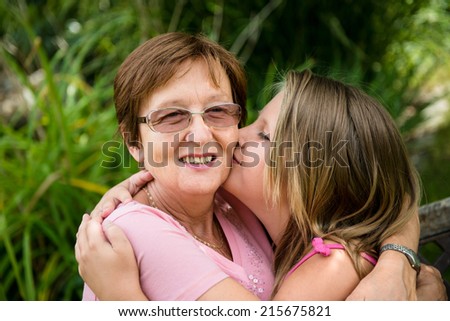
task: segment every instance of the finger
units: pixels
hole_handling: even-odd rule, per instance
[[[84,236],[85,228],[86,230],[87,223],[90,219],[90,218],[89,214],[83,214],[82,219],[78,228],[76,235],[77,240],[82,237]]]
[[[82,215],[82,220],[80,224],[76,235],[75,252],[75,256],[78,263],[79,263],[82,258],[83,248],[83,246],[87,244],[87,240],[86,233],[87,222],[90,220],[90,216],[87,214]]]
[[[102,198],[92,211],[90,215],[94,219],[100,223],[102,223],[103,219],[111,214],[112,212],[122,201],[114,196],[110,196],[111,192],[107,192]],[[126,194],[123,198],[128,199],[127,195],[130,193],[126,192],[124,193]],[[115,193],[118,193],[118,189],[121,187],[115,187]]]
[[[146,170],[143,170],[131,176],[128,180],[128,184],[127,188],[130,193],[130,194],[134,195],[148,183],[149,181],[153,180],[153,176],[150,172]]]
[[[122,188],[121,189],[117,195],[113,197],[109,197],[105,194],[104,200],[103,197],[100,204],[102,206],[98,214],[101,219],[105,218],[111,214],[118,206],[121,202],[125,204],[131,201],[132,197],[126,189]]]
[[[91,212],[90,215],[92,219],[99,220],[101,221],[102,220],[103,204],[103,198],[104,198],[106,194],[105,194],[100,201],[94,208]]]
[[[104,228],[104,232],[113,249],[116,251],[132,251],[132,247],[127,237],[121,228],[109,221],[105,223]]]
[[[112,188],[113,192],[109,191],[105,193],[99,202],[91,212],[91,217],[96,220],[100,223],[102,223],[103,219],[111,214],[114,209],[121,203],[125,203],[129,202],[132,198],[128,191],[122,186],[119,185]]]
[[[420,272],[418,276],[419,278],[424,277],[426,277],[426,274],[430,274],[435,276],[441,278],[441,274],[439,270],[433,266],[424,264],[421,264],[421,268]]]
[[[104,195],[91,213],[91,216],[101,222],[103,218],[107,217],[121,203],[125,204],[131,201],[133,197],[139,190],[143,188],[147,182],[153,179],[153,177],[149,171],[143,170],[131,176],[114,187]]]
[[[90,249],[94,250],[98,247],[97,246],[102,244],[103,243],[108,242],[105,235],[103,231],[102,224],[96,220],[92,219],[87,222],[86,223],[85,235],[87,244],[88,245]]]
[[[154,178],[151,173],[145,170],[143,170],[135,174],[134,174],[116,186],[113,197],[109,197],[107,192],[98,205],[100,212],[101,217],[105,218],[121,203],[125,204],[131,201],[134,195],[145,186],[145,184]]]
[[[90,219],[90,218],[89,214],[86,213],[82,215],[82,219],[78,228],[77,232],[77,236],[78,236],[79,231],[84,228],[86,224],[84,223]]]

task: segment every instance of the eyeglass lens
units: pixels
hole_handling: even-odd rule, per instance
[[[155,131],[165,133],[173,132],[182,130],[189,126],[193,114],[201,114],[205,123],[209,126],[216,127],[227,127],[237,125],[240,119],[240,105],[229,104],[227,105],[222,105],[210,107],[201,112],[196,113],[182,108],[167,108],[153,111],[150,115],[149,124]]]

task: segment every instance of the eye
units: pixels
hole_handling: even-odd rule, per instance
[[[210,113],[218,113],[227,112],[226,107],[220,106],[215,106],[207,108],[205,112]]]
[[[205,110],[205,114],[210,118],[221,118],[225,117],[229,115],[229,112],[227,108],[222,106],[215,106],[213,107],[208,108]]]
[[[185,112],[180,110],[173,110],[171,111],[166,113],[160,116],[161,118],[168,119],[175,117],[177,117],[184,116]]]
[[[181,109],[172,108],[168,108],[166,109],[158,110],[153,113],[151,119],[153,124],[168,123],[174,123],[182,121],[189,117],[189,114],[185,111]]]
[[[259,135],[258,136],[264,140],[270,141],[270,137],[269,133],[261,132],[257,134]]]

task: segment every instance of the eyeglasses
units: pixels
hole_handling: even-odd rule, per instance
[[[208,126],[220,128],[234,126],[239,123],[241,116],[241,108],[239,105],[231,103],[225,103],[220,105],[209,107],[200,112],[193,112],[184,108],[172,107],[150,111],[145,117],[138,117],[138,123],[146,123],[152,131],[162,133],[169,133],[181,131],[189,126],[192,120],[192,115],[197,114],[201,115],[204,121]]]

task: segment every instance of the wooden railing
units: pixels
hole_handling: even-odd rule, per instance
[[[440,201],[428,204],[420,207],[419,214],[421,229],[421,234],[419,246],[419,255],[422,261],[435,267],[444,275],[445,272],[449,273],[450,267],[450,197]],[[434,246],[433,252],[438,252],[438,257],[431,261],[423,256],[424,248]],[[448,281],[445,281],[448,299],[450,299],[450,285]]]

